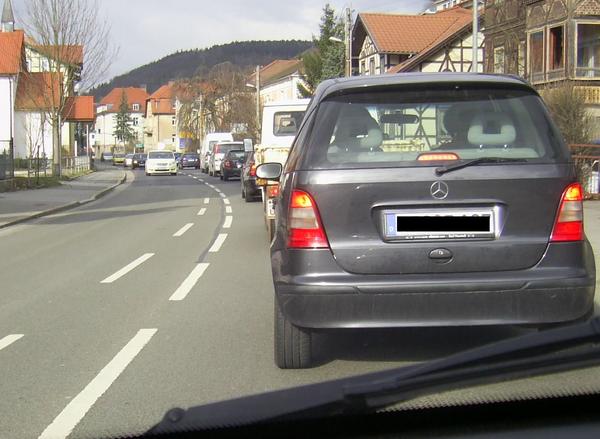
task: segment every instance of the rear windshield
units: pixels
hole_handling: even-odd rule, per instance
[[[339,96],[325,101],[319,106],[309,151],[309,161],[313,168],[424,166],[439,165],[439,160],[424,162],[422,154],[434,152],[455,154],[460,161],[488,157],[514,158],[530,162],[550,162],[565,156],[558,134],[550,122],[538,96],[525,90],[464,87],[456,85],[451,87],[355,94]]]
[[[126,155],[121,153],[117,153],[112,157],[117,158],[124,158],[125,156]]]
[[[183,157],[189,159],[197,159],[199,157],[198,154],[184,154]]]
[[[288,112],[278,112],[274,114],[273,134],[276,136],[295,136],[304,116],[305,111],[292,111]]]
[[[214,150],[215,154],[224,154],[232,150],[234,150],[239,149],[241,145],[237,144],[221,144],[216,146]]]
[[[158,151],[160,152],[151,152],[148,154],[148,158],[151,159],[173,159],[175,155],[171,152],[162,152]]]
[[[241,150],[233,150],[228,153],[228,158],[236,160],[243,159],[245,155],[245,151]]]
[[[145,158],[147,156],[144,154],[135,154],[134,157],[136,160],[140,160]]]

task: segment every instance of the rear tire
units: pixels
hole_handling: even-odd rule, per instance
[[[275,364],[282,369],[299,369],[312,367],[312,339],[310,331],[296,326],[287,320],[281,311],[277,297],[275,297],[274,336],[274,342]]]
[[[229,181],[229,176],[224,174],[222,176],[222,180],[225,181]]]

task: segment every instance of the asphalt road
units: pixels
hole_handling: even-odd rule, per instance
[[[166,411],[174,407],[185,407],[291,386],[393,367],[438,357],[527,331],[513,328],[440,329],[323,333],[317,339],[318,366],[311,370],[281,371],[273,364],[273,298],[266,233],[259,203],[246,203],[241,199],[239,181],[221,182],[191,169],[175,177],[146,177],[142,171],[129,172],[129,182],[101,200],[81,208],[0,231],[0,437],[100,437],[143,432],[160,420]]]

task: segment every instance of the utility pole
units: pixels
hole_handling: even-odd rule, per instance
[[[256,78],[256,121],[257,133],[260,134],[261,127],[260,108],[260,65],[256,65],[256,72],[255,76]]]
[[[345,76],[348,77],[352,76],[352,8],[348,7],[345,12],[345,41],[346,55]]]
[[[479,42],[478,44],[479,22],[479,17],[478,8],[479,0],[473,0],[472,6],[473,12],[473,26],[472,49],[472,64],[471,73],[478,73],[478,50]]]

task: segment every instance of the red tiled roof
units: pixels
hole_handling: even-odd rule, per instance
[[[22,69],[24,57],[23,49],[24,41],[24,32],[19,30],[14,32],[0,32],[0,75],[14,75],[19,73]]]
[[[173,105],[175,97],[175,88],[173,83],[170,83],[161,87],[150,96],[147,101],[150,103],[152,112],[154,114],[168,114],[175,115],[175,110],[173,109]]]
[[[260,85],[265,86],[294,73],[302,68],[302,61],[297,59],[292,59],[290,60],[275,60],[266,66],[262,67],[260,70]],[[252,84],[256,84],[256,73],[254,73],[249,77],[248,82]]]
[[[31,48],[42,55],[51,59],[55,58],[66,64],[75,65],[82,65],[84,60],[84,55],[83,46],[79,45],[65,45],[61,46],[45,45],[32,45]]]
[[[60,106],[60,89],[62,82],[62,75],[58,73],[48,72],[40,72],[38,73],[27,73],[20,76],[18,84],[15,106],[17,110],[26,111],[43,111],[52,109]]]
[[[64,120],[68,122],[94,122],[95,118],[94,96],[74,96],[66,99],[65,107],[63,113]]]
[[[468,29],[472,29],[472,22],[470,18],[465,20],[459,20],[451,26],[449,27],[427,46],[420,51],[417,55],[389,69],[387,73],[397,73],[407,71],[411,69],[436,51],[448,41],[456,38]],[[465,10],[463,8],[457,7],[448,11],[459,9]],[[472,16],[469,11],[469,16]]]
[[[133,104],[138,104],[140,108],[139,112],[145,113],[146,109],[146,103],[149,97],[148,93],[144,89],[135,87],[128,87],[126,88],[115,88],[100,101],[100,105],[106,105],[108,108],[106,112],[111,113],[117,113],[121,104],[122,95],[125,93],[130,110],[133,111]]]
[[[409,54],[419,53],[445,35],[457,32],[472,20],[472,12],[461,7],[456,7],[433,14],[417,15],[408,15],[373,13],[360,13],[357,20],[357,24],[362,23],[380,53]]]

